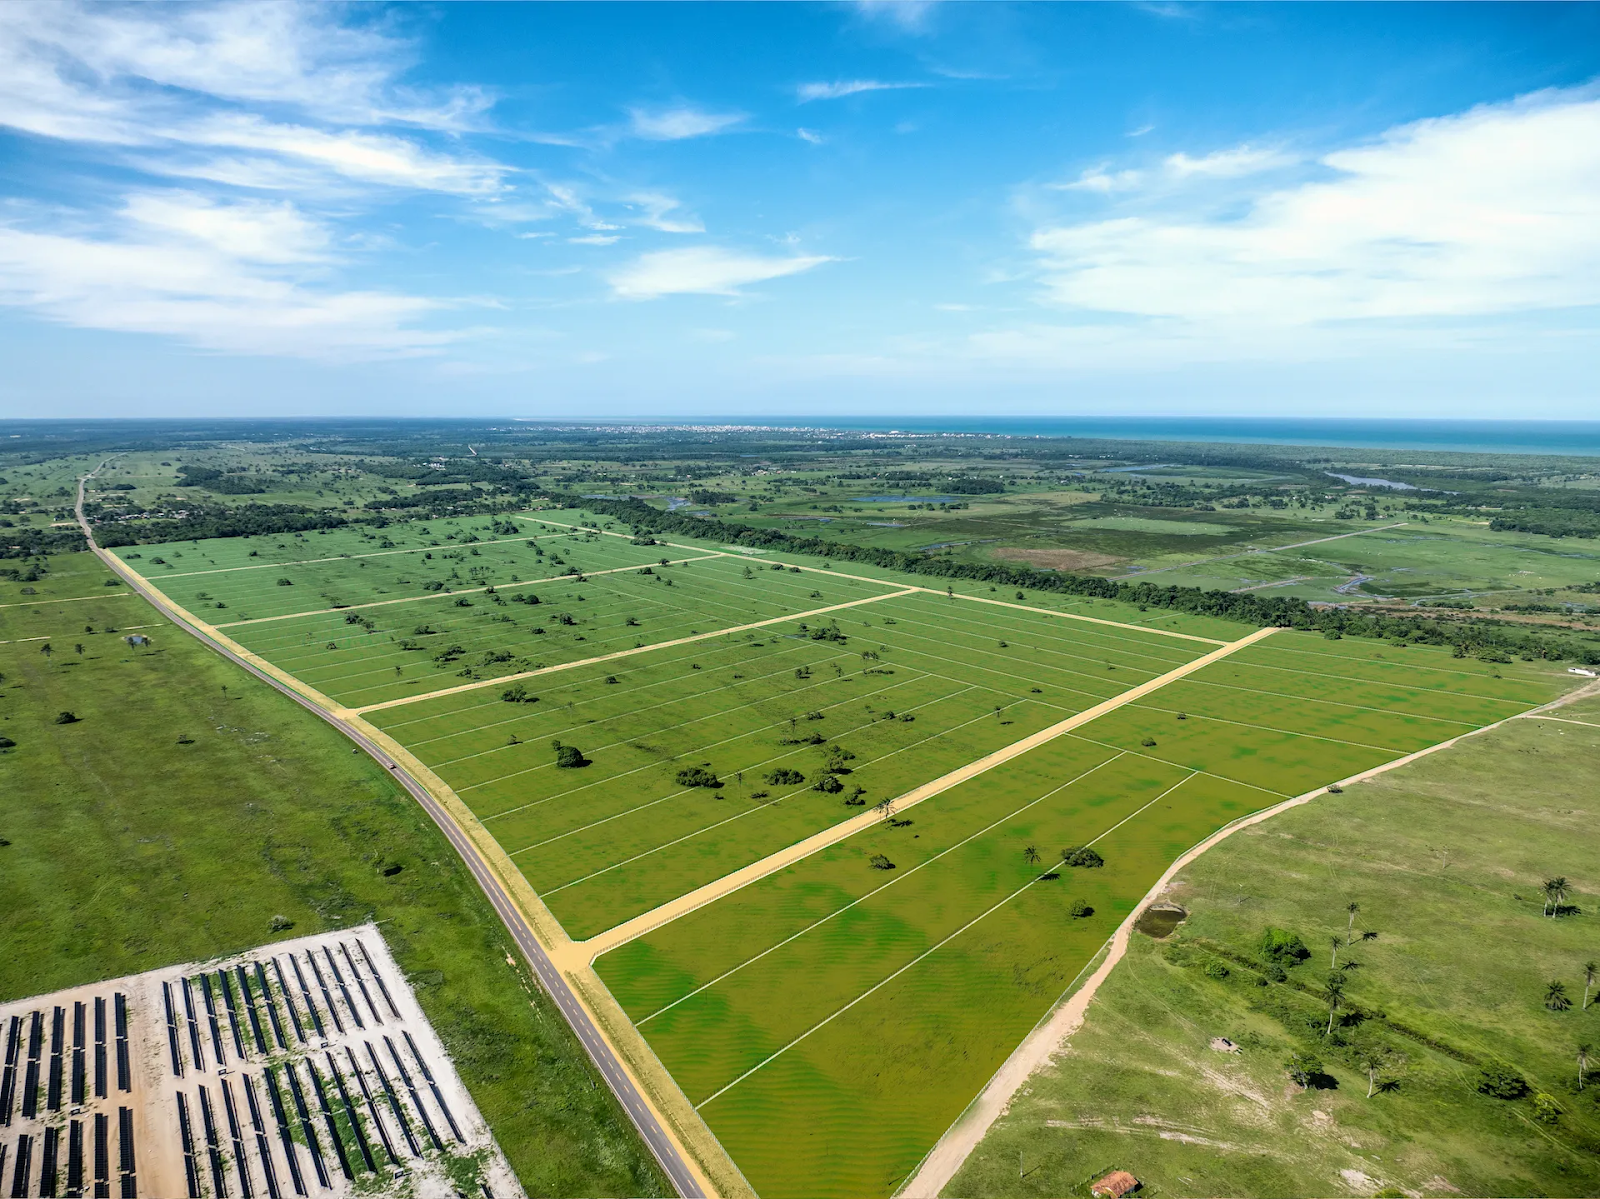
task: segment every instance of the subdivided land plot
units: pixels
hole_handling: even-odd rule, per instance
[[[1532,668],[1497,680],[1491,667],[1411,647],[1402,671],[1389,671],[1385,647],[1284,632],[1194,674],[1180,714],[1162,689],[611,952],[595,964],[601,976],[761,1195],[888,1195],[902,1182],[1005,1058],[1089,966],[1108,936],[1180,853],[1236,818],[1536,704],[1559,688]],[[1278,694],[1256,722],[1240,721],[1231,682],[1242,670],[1275,677]],[[1341,681],[1382,715],[1310,701],[1330,680]],[[1104,864],[1070,866],[1062,854],[1090,846]],[[1381,715],[1383,741],[1361,741],[1373,731],[1350,721]],[[1438,727],[1415,720],[1407,705],[1430,708]]]
[[[885,800],[891,799],[1192,660],[1210,647],[1204,643],[1034,613],[953,603],[943,597],[916,594],[886,598],[812,621],[741,634],[372,712],[369,717],[433,768],[479,816],[574,937],[589,937]]]

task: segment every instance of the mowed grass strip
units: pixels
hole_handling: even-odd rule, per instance
[[[585,582],[557,580],[521,590],[539,596],[536,606],[516,601],[517,591],[442,598],[348,614],[335,613],[228,630],[240,643],[348,706],[386,702],[461,684],[574,661],[872,597],[875,585],[761,571],[744,577],[745,564],[729,557],[590,577]]]
[[[763,1195],[889,1194],[1035,1021],[1047,1011],[1172,857],[1219,825],[1272,799],[1165,764],[1058,740],[916,809],[910,827],[881,826],[606,956],[596,967]],[[1109,862],[1103,870],[1070,870],[1051,863],[1064,847],[1092,841]],[[893,873],[871,868],[872,852],[896,862]],[[1070,916],[1075,899],[1095,909],[1089,917]],[[1030,844],[1042,853],[1037,865],[1025,855]]]

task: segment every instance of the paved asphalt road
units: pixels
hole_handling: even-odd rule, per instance
[[[152,592],[113,555],[99,547],[83,513],[85,485],[105,464],[79,481],[76,515],[92,549],[113,571],[167,617],[203,643],[334,726],[394,775],[433,819],[459,853],[540,979],[680,1196],[700,1198],[705,1194],[578,1000],[471,841],[421,783],[391,759],[375,742],[283,683],[264,672],[159,604]]]

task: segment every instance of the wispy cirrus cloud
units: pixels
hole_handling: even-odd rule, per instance
[[[864,79],[828,81],[799,84],[796,90],[797,99],[802,103],[831,99],[836,99],[860,93],[923,88],[930,85],[919,82],[894,82]]]
[[[673,294],[739,295],[741,287],[807,271],[832,260],[829,256],[797,255],[777,257],[743,253],[712,246],[702,246],[644,254],[609,277],[615,297],[622,299],[647,300]]]
[[[728,112],[719,113],[686,105],[678,105],[659,109],[633,108],[629,110],[631,132],[634,136],[648,140],[665,141],[681,140],[718,134],[742,124],[746,119],[745,114]]]

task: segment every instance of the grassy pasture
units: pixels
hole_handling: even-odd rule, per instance
[[[664,567],[658,565],[577,580],[568,578],[488,594],[444,596],[400,604],[232,627],[226,631],[242,644],[339,701],[354,706],[400,699],[478,679],[497,677],[864,599],[889,589],[851,580],[757,569],[731,556]],[[460,654],[445,662],[436,657],[450,646],[460,646]],[[516,602],[518,594],[538,596],[539,605]]]
[[[573,532],[532,521],[491,521],[463,518],[455,521],[415,522],[374,531],[349,529],[137,547],[118,551],[127,562],[181,604],[217,624],[278,618],[292,614],[426,597],[443,589],[458,591],[558,576],[571,567],[594,572],[653,563],[664,553],[659,547],[636,547],[623,538]],[[507,525],[531,527],[507,535]],[[261,554],[264,561],[249,559],[251,553]]]
[[[15,744],[0,755],[0,998],[9,999],[256,946],[271,940],[375,919],[527,1190],[535,1194],[662,1194],[666,1183],[551,1002],[523,968],[507,964],[514,945],[466,869],[427,816],[381,768],[320,721],[180,632],[140,599],[104,585],[109,574],[90,553],[53,556],[30,597],[8,581],[1,588],[0,606],[0,733]],[[121,638],[135,628],[151,638],[149,647],[131,648]],[[293,921],[293,931],[273,932],[274,915]],[[79,717],[71,724],[55,723],[62,710]]]
[[[868,804],[892,797],[1198,656],[1203,644],[1007,609],[977,608],[929,595],[890,598],[837,615],[844,644],[807,639],[784,629],[664,650],[535,680],[538,704],[507,704],[493,688],[383,710],[371,717],[436,770],[484,820],[574,936],[588,936],[848,816],[840,797],[812,790],[834,746],[851,751],[845,794],[862,787]],[[674,781],[679,768],[704,764],[725,780],[721,790],[685,788]],[[556,769],[550,741],[576,743],[593,761],[582,771]],[[796,769],[805,781],[789,785],[765,783],[767,771]],[[785,744],[815,733],[825,745]]]
[[[1237,699],[1227,686],[1194,686],[1183,698],[1187,715],[1132,704],[912,810],[907,828],[877,827],[607,955],[596,968],[760,1192],[770,1195],[870,1194],[891,1192],[1031,1026],[1040,1019],[1174,856],[1232,818],[1409,752],[1405,737],[1426,745],[1547,698],[1563,687],[1549,668],[1500,667],[1513,678],[1494,679],[1490,667],[1408,647],[1405,677],[1455,714],[1431,737],[1407,724],[1410,690],[1345,683],[1366,699],[1388,696],[1393,716],[1373,713],[1390,739],[1380,750],[1347,743],[1337,710],[1295,697],[1297,686],[1329,682],[1310,668],[1386,675],[1384,649],[1284,632],[1239,654],[1283,665],[1268,727],[1227,717]],[[1050,869],[1061,849],[1102,834],[1103,871]],[[1074,920],[1067,911],[1072,898],[1085,898],[1097,915]],[[1514,704],[1488,705],[1484,696],[1499,686],[1516,695]],[[884,853],[898,868],[890,873],[871,869],[872,853]],[[1022,852],[1033,843],[1046,860],[1032,866]],[[1189,677],[1203,681],[1224,662]]]
[[[1428,1195],[1594,1195],[1600,1188],[1600,1087],[1576,1088],[1576,1045],[1600,1041],[1600,1005],[1581,1011],[1582,963],[1596,957],[1595,907],[1600,901],[1593,767],[1600,737],[1600,726],[1600,700],[1565,705],[1549,718],[1522,719],[1243,832],[1185,868],[1172,894],[1191,914],[1172,939],[1198,956],[1136,936],[1057,1065],[1034,1076],[947,1189],[949,1195],[1062,1196],[1114,1163],[1132,1163],[1149,1193],[1287,1197],[1396,1189]],[[1291,980],[1317,986],[1327,971],[1327,936],[1345,933],[1348,902],[1358,902],[1355,946],[1341,954],[1351,999],[1477,1060],[1503,1059],[1562,1109],[1554,1124],[1535,1119],[1531,1095],[1511,1102],[1476,1092],[1477,1067],[1362,1022],[1340,1020],[1338,1038],[1375,1037],[1399,1053],[1379,1076],[1393,1085],[1367,1099],[1368,1079],[1348,1050],[1322,1037],[1328,1009],[1283,986],[1262,987],[1236,963],[1227,979],[1206,976],[1207,944],[1251,957],[1266,925],[1290,928],[1323,953],[1291,972]],[[1291,1051],[1315,1053],[1329,1076],[1317,1090],[1288,1086],[1282,1063]],[[1572,914],[1544,919],[1539,883],[1556,873],[1570,876]],[[1574,1001],[1567,1011],[1547,1011],[1541,993],[1551,979],[1565,982]],[[1245,1045],[1240,1056],[1217,1054],[1206,1046],[1217,1035]]]

